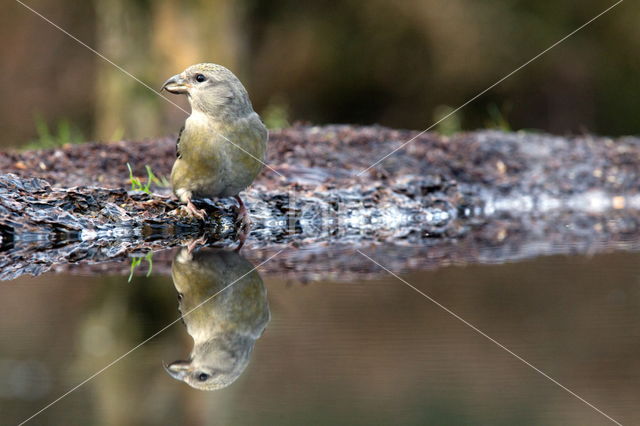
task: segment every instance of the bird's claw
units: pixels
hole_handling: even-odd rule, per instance
[[[198,238],[190,241],[187,245],[187,251],[190,256],[194,250],[197,247],[203,245],[206,243],[207,239],[205,236],[202,236]]]
[[[186,205],[182,206],[182,210],[188,215],[190,216],[199,218],[201,220],[205,220],[206,216],[206,211],[203,209],[199,209],[193,204],[191,200],[188,200]]]

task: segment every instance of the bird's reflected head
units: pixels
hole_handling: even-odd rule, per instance
[[[249,363],[249,357],[253,348],[254,340],[235,335],[230,342],[225,338],[220,339],[216,338],[196,346],[189,360],[176,361],[164,366],[168,374],[175,379],[182,381],[197,389],[209,391],[225,388],[237,380]]]

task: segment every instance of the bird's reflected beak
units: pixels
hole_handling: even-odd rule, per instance
[[[188,92],[188,90],[191,86],[182,78],[180,74],[173,76],[166,81],[165,82],[160,90],[166,90],[171,93],[176,94],[184,94]]]
[[[191,366],[191,362],[182,360],[183,361],[176,361],[168,365],[163,364],[165,369],[170,376],[177,380],[184,381],[185,378],[189,373]]]

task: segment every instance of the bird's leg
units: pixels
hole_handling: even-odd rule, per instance
[[[248,235],[248,231],[242,230],[241,230],[238,236],[238,239],[239,243],[235,250],[235,252],[239,252],[241,250],[245,243],[246,239]]]
[[[245,216],[247,216],[247,211],[246,207],[244,203],[239,195],[234,196],[239,205],[238,218],[239,221],[240,219],[244,220]]]
[[[244,203],[238,194],[234,198],[238,201],[239,207],[237,215],[236,224],[238,228],[238,236],[239,244],[236,250],[239,251],[244,244],[249,233],[251,225],[251,221],[248,212]]]

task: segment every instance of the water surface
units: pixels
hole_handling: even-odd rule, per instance
[[[388,273],[331,280],[320,275],[316,282],[302,283],[287,275],[257,271],[237,281],[245,291],[227,289],[201,307],[201,315],[175,324],[34,418],[30,424],[247,424],[431,424],[506,425],[523,424],[569,425],[611,424],[610,421]],[[614,252],[609,254],[544,256],[515,263],[445,267],[401,274],[401,278],[424,292],[623,424],[640,423],[640,316],[640,272],[637,253]],[[0,414],[3,424],[18,424],[180,316],[177,286],[166,268],[157,267],[148,279],[140,272],[128,284],[126,274],[108,272],[127,270],[128,263],[108,269],[102,276],[51,272],[38,277],[23,277],[0,284]],[[239,375],[219,390],[202,391],[174,378],[162,367],[178,360],[188,361],[194,343],[189,332],[218,341],[224,336],[233,349],[210,348],[206,355],[229,368],[243,361],[224,357],[230,353],[247,355]],[[214,253],[212,258],[186,260],[191,291],[203,298],[246,272],[246,260],[225,259]],[[181,309],[191,302],[182,290]],[[353,250],[339,256],[361,256]]]

